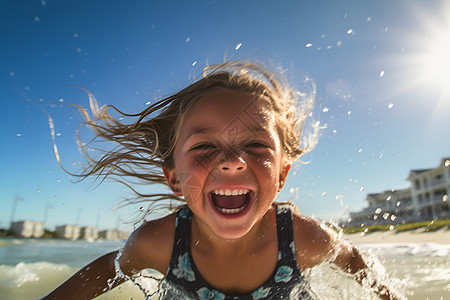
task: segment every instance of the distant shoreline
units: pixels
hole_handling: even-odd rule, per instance
[[[359,233],[348,234],[344,234],[344,237],[357,244],[367,243],[371,243],[375,244],[380,243],[429,243],[446,244],[450,244],[450,232],[447,228],[443,228],[435,231],[426,232],[428,231],[415,230],[398,232],[394,231],[381,231],[369,232],[365,234]]]

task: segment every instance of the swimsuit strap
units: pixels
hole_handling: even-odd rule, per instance
[[[298,269],[296,250],[293,231],[293,216],[292,211],[290,205],[286,204],[277,204],[276,207],[276,215],[277,229],[278,243],[279,255],[281,255],[283,260],[290,263],[290,265],[296,269]]]

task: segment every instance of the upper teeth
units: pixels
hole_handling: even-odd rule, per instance
[[[232,190],[228,189],[217,189],[213,191],[216,195],[220,195],[233,196],[245,194],[249,193],[249,190],[247,189],[236,189]]]

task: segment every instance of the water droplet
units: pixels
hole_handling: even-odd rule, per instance
[[[189,37],[188,36],[185,40],[187,43],[190,42],[191,38]]]
[[[61,180],[59,179],[57,179],[58,184]]]
[[[144,104],[149,105],[151,104],[151,101],[148,101]]]
[[[30,90],[30,87],[27,86],[26,85],[24,89],[28,91]]]
[[[379,74],[380,79],[381,78],[385,75],[385,71],[383,70],[381,70]]]
[[[343,42],[342,41],[338,41],[336,44],[337,48],[338,47],[342,46]]]
[[[383,217],[386,221],[389,217],[389,213],[384,213],[383,216]]]
[[[444,164],[446,166],[444,167],[449,167],[450,165],[450,160],[446,160]]]
[[[320,121],[316,121],[314,125],[316,126],[314,127],[319,127],[320,125]]]
[[[354,33],[354,30],[352,29],[348,29],[347,32],[348,35],[350,35]]]
[[[71,75],[70,73],[69,78],[73,79],[75,77],[72,73]]]
[[[388,27],[386,25],[384,32],[387,32],[388,31]]]
[[[375,220],[377,220],[378,216],[375,215],[373,218]]]
[[[401,202],[399,201],[397,201],[396,205],[397,207],[400,206]]]
[[[393,222],[396,218],[396,216],[395,215],[391,215],[391,218],[390,218]]]
[[[332,48],[331,44],[330,46],[329,44],[326,49],[328,50]]]
[[[312,45],[312,43],[308,43],[304,46],[307,48],[311,47]]]
[[[61,136],[61,133],[56,133],[56,136]]]
[[[443,195],[442,200],[443,202],[447,202],[448,198],[448,195]]]
[[[389,109],[393,108],[394,104],[393,103],[389,103],[388,106]]]
[[[13,76],[14,78],[15,74],[14,72],[10,72],[9,74],[12,78]]]
[[[192,66],[195,66],[197,63],[197,61],[194,61],[192,64]]]
[[[140,211],[143,211],[144,209],[144,207],[140,207]]]
[[[46,6],[47,4],[48,3],[44,0],[42,0],[41,3],[42,6]]]
[[[358,153],[361,153],[363,150],[363,148],[360,148],[358,151]]]
[[[393,231],[395,227],[392,225],[389,227],[390,232],[391,231]]]
[[[133,93],[136,95],[139,95],[140,92],[137,90]]]
[[[369,16],[366,20],[368,22],[370,22],[372,19],[373,18]]]
[[[37,189],[38,194],[40,191],[40,189]]]
[[[35,22],[39,22],[40,20],[40,18],[36,16],[34,19]]]
[[[337,133],[337,130],[333,129],[335,130],[331,131],[335,134]]]
[[[78,38],[79,37],[78,33],[74,33],[73,37],[74,35],[74,38]]]
[[[328,112],[329,110],[328,106],[327,108],[326,106],[324,109],[323,107],[323,112]]]
[[[348,110],[347,115],[351,115],[351,113],[353,112],[349,111]]]
[[[361,187],[360,190],[362,192],[366,189],[363,187]]]
[[[17,133],[16,136],[21,137],[23,135],[21,133]]]
[[[79,53],[83,50],[81,48],[77,48],[76,51],[77,52]]]
[[[322,195],[322,197],[325,197],[326,196],[326,192],[323,192]]]
[[[238,50],[242,45],[242,43],[238,43],[235,48],[235,50]]]
[[[377,214],[381,213],[382,209],[381,208],[377,208],[375,211],[376,215]]]
[[[386,201],[390,201],[392,197],[390,196],[389,195],[386,199]]]

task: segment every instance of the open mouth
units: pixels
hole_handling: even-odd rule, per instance
[[[251,196],[251,191],[247,189],[216,189],[211,192],[211,196],[212,202],[217,210],[224,214],[228,214],[229,215],[233,214],[237,214],[245,210],[250,202]]]

